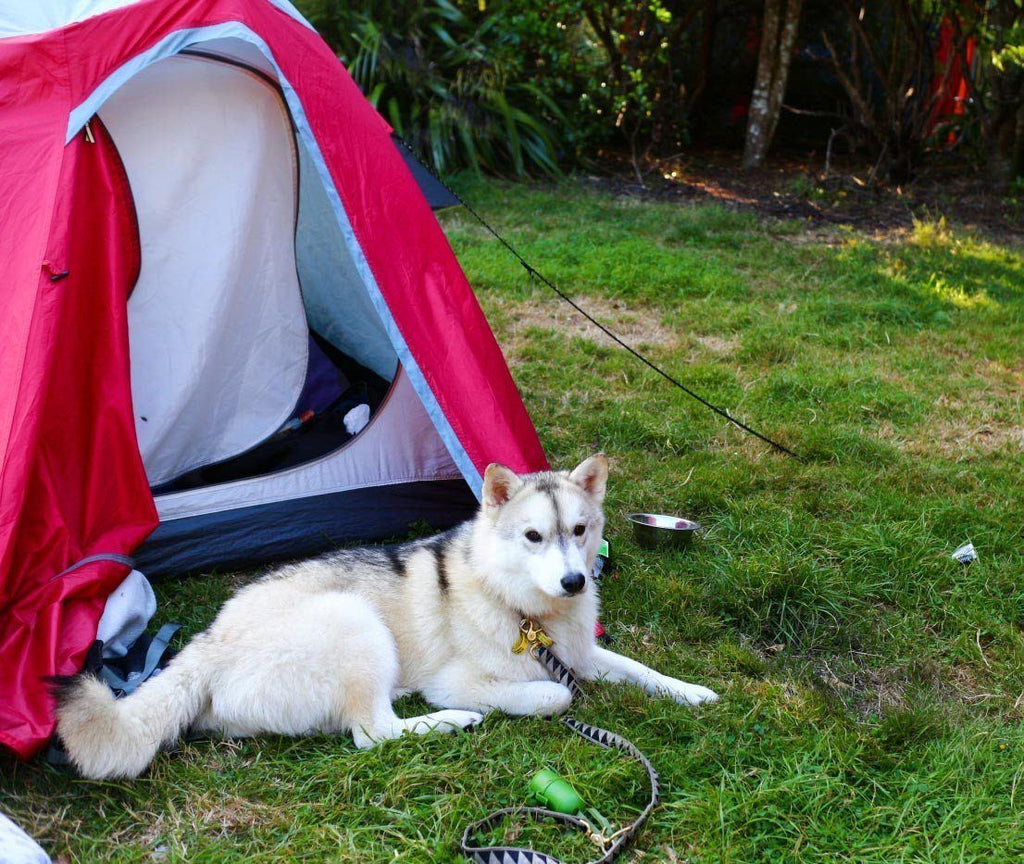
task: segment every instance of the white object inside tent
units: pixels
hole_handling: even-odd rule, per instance
[[[368,425],[370,418],[370,409],[368,404],[360,404],[348,411],[343,420],[347,432],[351,435],[355,435]]]

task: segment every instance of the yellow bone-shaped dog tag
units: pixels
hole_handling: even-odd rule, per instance
[[[539,645],[549,647],[554,644],[552,639],[544,632],[542,628],[530,619],[525,618],[520,621],[520,633],[511,650],[515,654],[523,654],[528,648],[533,655]]]

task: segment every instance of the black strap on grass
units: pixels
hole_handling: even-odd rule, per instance
[[[787,447],[759,432],[701,396],[628,344],[574,301],[535,268],[470,205],[435,172],[432,166],[422,161],[408,143],[399,138],[402,144],[423,167],[500,243],[501,243],[529,274],[547,287],[622,348],[659,375],[685,393],[734,425],[768,444],[775,449],[802,462],[804,458]]]
[[[181,626],[175,623],[166,623],[159,630],[147,647],[141,669],[125,673],[111,665],[104,664],[99,671],[99,676],[115,693],[119,698],[134,693],[161,665],[168,652],[171,641]]]
[[[475,864],[561,864],[560,860],[548,854],[521,847],[492,846],[488,847],[476,845],[477,836],[494,829],[506,817],[523,817],[533,820],[551,820],[583,831],[596,839],[595,828],[581,817],[562,813],[539,807],[513,807],[498,810],[471,824],[465,829],[460,845],[461,853]],[[580,722],[571,717],[565,717],[562,722],[583,739],[602,747],[618,750],[641,764],[649,777],[650,797],[642,812],[634,821],[601,842],[602,855],[593,859],[587,864],[605,864],[618,856],[645,822],[660,800],[660,786],[658,773],[643,753],[630,741],[612,732]],[[574,698],[580,693],[577,681],[571,670],[544,645],[534,647],[534,655],[544,666],[555,681],[568,687]]]
[[[153,637],[146,634],[140,635],[123,657],[104,659],[103,654],[104,643],[97,639],[90,648],[80,675],[94,676],[107,685],[117,698],[122,698],[134,692],[147,680],[164,668],[176,652],[169,644],[182,625],[166,622]],[[42,757],[50,764],[59,767],[68,767],[73,764],[58,736],[54,733]],[[51,685],[61,687],[74,681],[78,676],[50,678]]]

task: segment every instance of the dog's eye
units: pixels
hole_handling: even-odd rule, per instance
[[[586,525],[581,523],[576,525],[573,530],[573,535],[577,537],[583,536],[586,530]]]
[[[542,535],[537,531],[532,529],[525,532],[525,537],[532,543],[539,543],[542,539]]]

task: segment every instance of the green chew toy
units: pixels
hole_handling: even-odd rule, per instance
[[[582,798],[570,784],[548,767],[537,772],[530,780],[528,790],[528,802],[545,807],[550,810],[568,815],[585,816],[603,831],[609,827],[608,820],[593,808],[588,808]]]

